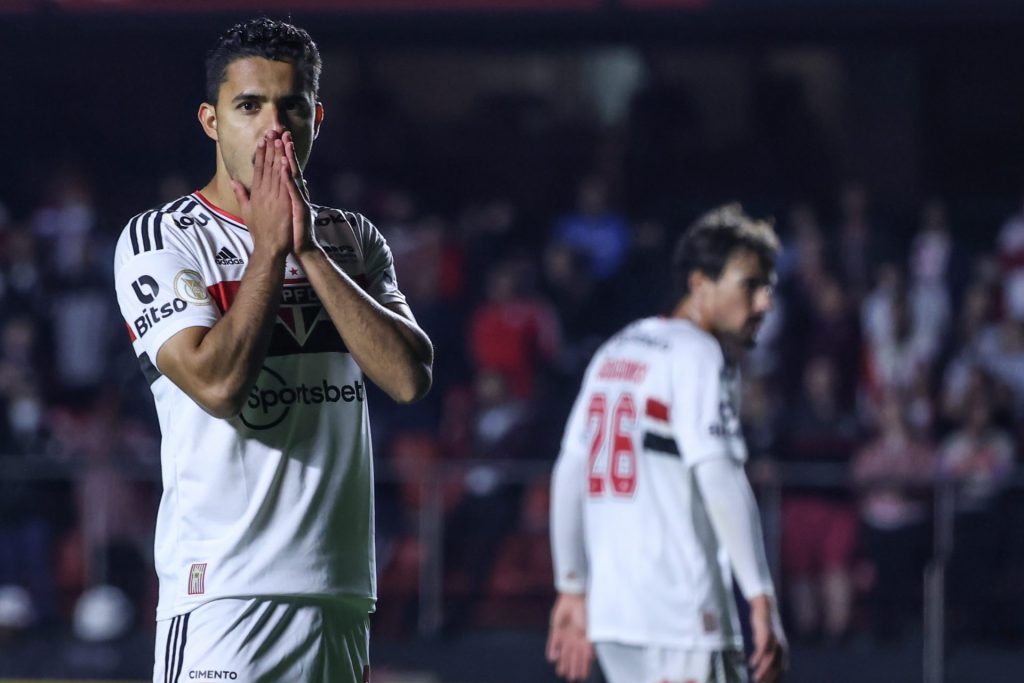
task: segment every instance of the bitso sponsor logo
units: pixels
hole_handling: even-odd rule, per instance
[[[148,275],[143,275],[132,283],[132,287],[137,297],[141,303],[148,304],[153,302],[159,293],[160,289],[158,284],[154,278]]]
[[[195,270],[186,269],[179,272],[176,276],[174,282],[174,287],[175,293],[178,297],[192,304],[201,306],[210,305],[211,301],[210,295],[203,283],[202,276]]]
[[[240,415],[241,422],[251,429],[270,429],[281,423],[294,407],[344,402],[348,403],[365,401],[365,385],[357,380],[353,384],[335,385],[324,379],[318,383],[291,385],[278,373],[264,366],[256,382],[250,392],[249,398]]]
[[[222,247],[217,253],[215,257],[215,263],[218,265],[243,265],[244,261],[240,258],[236,254],[226,247]]]
[[[134,326],[138,337],[141,338],[156,325],[160,322],[176,313],[182,312],[188,307],[188,303],[182,299],[175,297],[171,302],[165,303],[160,306],[151,306],[143,309],[142,314],[134,320]]]
[[[238,680],[238,672],[226,670],[191,670],[189,673],[189,679],[196,680]]]

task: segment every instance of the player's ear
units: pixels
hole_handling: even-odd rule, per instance
[[[319,133],[320,127],[324,119],[325,111],[322,102],[318,101],[315,106],[315,110],[313,126],[313,137],[315,140]]]
[[[688,285],[688,290],[691,294],[695,294],[701,291],[703,287],[710,280],[703,271],[697,270],[692,270],[689,274],[687,279]]]
[[[197,114],[198,119],[204,131],[208,137],[215,141],[219,140],[217,132],[217,116],[215,106],[207,102],[204,102],[200,104]]]

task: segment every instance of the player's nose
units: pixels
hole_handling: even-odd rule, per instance
[[[288,129],[285,123],[285,114],[284,110],[272,105],[265,108],[269,115],[267,123],[267,130],[272,131],[280,135]]]
[[[772,308],[774,303],[773,290],[770,286],[760,287],[755,297],[754,306],[755,311],[760,314],[766,313]]]

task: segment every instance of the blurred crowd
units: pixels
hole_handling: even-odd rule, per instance
[[[861,182],[846,182],[826,202],[790,202],[774,212],[782,241],[775,305],[744,373],[743,415],[756,487],[781,487],[781,590],[793,638],[837,640],[859,633],[898,639],[920,619],[923,567],[935,551],[932,518],[936,482],[955,483],[955,524],[949,572],[950,627],[970,636],[1021,635],[1013,616],[1024,591],[1014,572],[1024,566],[1024,542],[1012,530],[1024,521],[1024,504],[1014,482],[1024,419],[1024,206],[1000,225],[959,225],[941,198],[924,200],[911,224],[897,224]],[[394,252],[400,286],[436,347],[435,383],[429,398],[413,406],[397,407],[377,392],[370,395],[377,467],[380,604],[375,629],[396,635],[417,625],[421,564],[429,559],[420,535],[429,511],[440,513],[445,628],[542,627],[552,595],[548,532],[548,472],[586,363],[601,341],[635,317],[664,313],[671,300],[668,260],[676,236],[704,205],[687,214],[638,210],[611,144],[605,156],[561,185],[569,190],[530,207],[514,194],[490,193],[446,205],[371,172],[338,169],[314,181],[318,202],[361,211],[377,224]],[[149,390],[138,369],[113,295],[112,250],[121,225],[131,216],[101,211],[89,174],[73,165],[55,171],[37,205],[24,215],[0,214],[0,637],[23,628],[73,628],[83,638],[109,636],[133,620],[148,625],[155,606],[155,581],[150,564],[158,482],[159,435]],[[90,620],[81,599],[97,587],[118,589],[130,618]],[[135,212],[193,188],[168,176],[134,207]],[[982,249],[966,250],[963,237],[975,230],[996,236]]]

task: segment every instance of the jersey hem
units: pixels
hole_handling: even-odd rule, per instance
[[[361,608],[365,607],[368,613],[374,613],[377,599],[373,597],[362,596],[354,594],[268,594],[264,593],[256,594],[242,594],[230,594],[205,596],[202,600],[190,601],[182,603],[173,608],[162,609],[158,606],[155,617],[156,622],[163,621],[192,612],[202,606],[217,600],[248,600],[252,599],[277,601],[300,600],[319,603],[343,603]]]
[[[733,639],[713,638],[695,638],[691,636],[676,638],[668,638],[662,635],[656,637],[631,633],[612,631],[594,631],[588,638],[593,642],[612,642],[635,646],[658,647],[686,650],[711,651],[732,650],[743,650],[743,639],[739,635]]]

